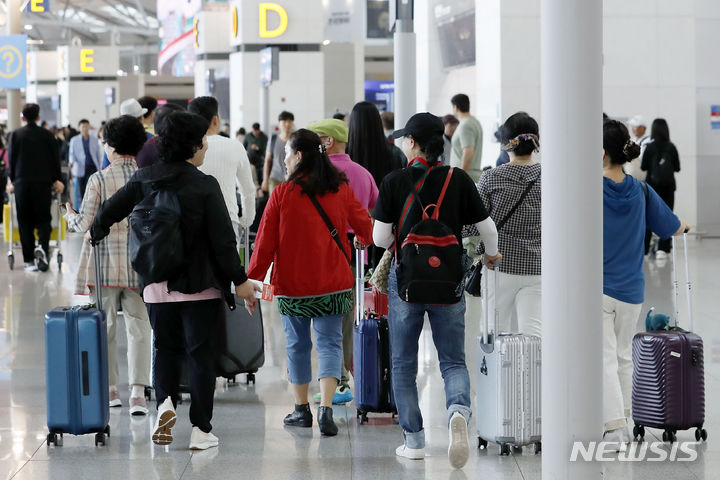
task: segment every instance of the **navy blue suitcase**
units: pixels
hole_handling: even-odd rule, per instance
[[[105,313],[102,309],[99,274],[96,267],[96,292],[99,306],[56,307],[45,315],[46,351],[47,421],[49,430],[47,445],[63,446],[63,433],[77,435],[96,433],[95,444],[105,445],[109,433],[109,401],[107,327]],[[93,248],[97,266],[97,249]]]
[[[387,318],[372,311],[365,312],[364,303],[364,251],[358,250],[356,257],[356,315],[353,345],[353,371],[355,386],[355,399],[357,414],[361,424],[367,422],[367,413],[392,413],[393,418],[397,414],[391,383],[391,359],[389,333],[389,328]]]

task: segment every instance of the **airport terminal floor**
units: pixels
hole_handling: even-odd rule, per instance
[[[112,434],[106,446],[95,447],[93,434],[80,437],[65,436],[64,447],[46,446],[44,313],[55,306],[75,304],[81,297],[70,296],[81,238],[72,236],[62,244],[65,261],[62,274],[54,261],[48,274],[28,273],[17,267],[11,273],[6,262],[0,262],[0,420],[0,480],[71,479],[138,480],[157,479],[218,479],[237,478],[260,479],[439,479],[528,480],[541,478],[541,455],[535,456],[530,447],[501,458],[495,445],[486,450],[472,449],[470,460],[463,470],[452,470],[447,457],[448,438],[443,384],[428,328],[421,337],[418,383],[427,436],[426,460],[416,461],[395,457],[395,448],[402,443],[401,428],[386,415],[372,415],[368,424],[359,425],[353,404],[333,408],[340,431],[337,437],[321,438],[318,429],[284,429],[282,419],[292,408],[293,403],[285,371],[285,339],[276,305],[264,303],[266,364],[257,374],[257,385],[246,385],[244,375],[239,375],[237,384],[217,385],[212,432],[220,438],[220,447],[194,453],[187,449],[190,435],[187,400],[179,408],[174,443],[167,447],[154,446],[149,437],[155,420],[154,407],[149,416],[131,418],[127,411],[128,392],[125,384],[120,387],[124,408],[112,410],[110,425]],[[720,415],[716,407],[720,386],[720,337],[715,294],[720,288],[720,240],[690,241],[690,256],[694,293],[695,330],[704,337],[708,443],[698,444],[698,458],[693,462],[616,462],[604,464],[604,479],[720,479]],[[641,321],[652,304],[660,311],[671,312],[671,263],[651,260],[646,261],[647,295]],[[468,364],[472,378],[476,375],[474,344],[480,328],[479,318],[467,318]],[[678,432],[679,441],[694,441],[693,431]],[[650,429],[646,440],[658,440],[662,432]],[[476,444],[474,428],[471,423],[471,444]],[[121,362],[121,378],[128,378]],[[311,393],[320,388],[314,381]],[[474,411],[483,406],[473,404]]]

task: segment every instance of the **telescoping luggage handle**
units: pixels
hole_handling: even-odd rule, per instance
[[[485,307],[483,311],[484,326],[482,334],[482,345],[488,345],[494,342],[498,321],[497,299],[498,291],[498,269],[500,262],[496,261],[492,271],[494,280],[494,289],[493,308],[494,318],[492,335],[490,334],[489,325],[490,300],[488,294],[488,278],[490,270],[486,268],[483,281],[482,282],[484,286],[483,291],[483,297],[485,300]]]
[[[365,312],[364,284],[365,268],[365,249],[356,249],[356,267],[355,288],[356,292],[355,299],[355,326],[359,328],[360,324]]]
[[[692,303],[691,296],[692,285],[690,277],[688,247],[688,238],[687,231],[683,233],[685,267],[686,283],[687,307],[688,313],[689,331],[694,331],[694,322],[692,310]],[[679,283],[677,274],[676,253],[676,246],[675,237],[672,237],[672,256],[673,266],[672,270],[674,295],[674,313],[675,327],[678,327],[679,315]]]
[[[91,247],[93,251],[94,263],[95,285],[96,304],[98,309],[101,310],[103,309],[101,292],[102,288],[101,277],[101,270],[102,264],[100,256],[99,244],[95,244],[95,245]]]
[[[247,273],[249,267],[250,251],[250,232],[249,227],[244,228],[244,241],[245,239],[244,246],[244,268]]]

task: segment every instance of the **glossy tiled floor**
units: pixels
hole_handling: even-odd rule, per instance
[[[0,418],[0,479],[26,480],[49,479],[119,479],[123,480],[260,478],[277,479],[411,478],[500,479],[527,480],[540,478],[541,458],[528,451],[501,458],[495,446],[486,451],[473,451],[468,465],[461,471],[453,471],[448,465],[443,386],[430,336],[423,334],[418,382],[427,431],[428,455],[425,461],[416,462],[395,458],[394,449],[402,441],[400,428],[386,416],[373,417],[369,425],[358,426],[353,406],[334,408],[340,434],[334,438],[321,438],[316,429],[285,430],[281,420],[293,405],[284,372],[284,337],[275,306],[266,305],[266,366],[258,373],[256,386],[237,385],[217,389],[214,424],[221,443],[219,448],[195,454],[187,450],[190,428],[187,422],[187,402],[180,407],[175,443],[168,448],[156,447],[148,440],[154,417],[130,419],[126,409],[113,410],[110,423],[113,434],[106,447],[94,447],[93,436],[66,437],[63,448],[46,447],[44,347],[43,314],[54,306],[80,302],[69,294],[74,277],[73,261],[80,241],[76,238],[64,243],[66,266],[60,275],[55,264],[49,274],[25,274],[20,268],[10,273],[4,259],[0,264]],[[691,258],[695,288],[696,330],[704,336],[706,348],[707,412],[708,443],[699,447],[699,459],[691,463],[616,463],[606,467],[604,479],[720,479],[720,422],[720,415],[715,404],[720,387],[720,326],[716,319],[715,300],[720,288],[720,241],[691,242]],[[649,262],[647,305],[656,305],[661,311],[670,311],[670,267]],[[477,320],[468,322],[468,346],[479,331]],[[691,440],[691,432],[679,432],[679,439]],[[473,349],[467,355],[473,375]],[[123,400],[127,403],[127,392],[123,390]]]

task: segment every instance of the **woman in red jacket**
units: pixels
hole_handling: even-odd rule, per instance
[[[341,375],[342,361],[342,317],[353,308],[351,295],[354,281],[349,261],[350,246],[347,237],[348,225],[352,227],[360,243],[372,244],[372,222],[366,209],[357,201],[345,175],[332,165],[318,136],[309,130],[302,129],[292,134],[286,146],[287,181],[274,189],[264,212],[248,274],[250,279],[263,280],[270,265],[274,263],[272,281],[287,339],[287,367],[295,399],[295,410],[283,420],[286,426],[312,427],[312,418],[308,398],[308,386],[312,378],[311,363],[311,322],[315,332],[322,398],[318,413],[318,424],[323,435],[334,436],[338,430],[332,415],[332,400]]]

